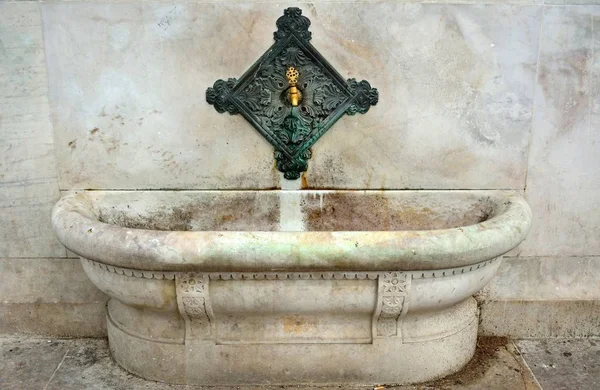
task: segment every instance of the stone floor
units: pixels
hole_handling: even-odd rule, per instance
[[[546,390],[563,389],[573,390],[600,389],[600,340],[588,339],[521,340],[515,342],[499,338],[480,338],[475,358],[461,372],[440,380],[418,386],[396,387],[390,384],[375,384],[365,387],[333,386],[311,387],[290,386],[289,388],[314,389],[384,389],[388,388],[405,389],[462,389],[517,390],[542,389]],[[59,390],[84,389],[131,389],[168,390],[233,389],[248,390],[286,388],[281,386],[261,387],[236,386],[231,388],[221,387],[173,386],[144,380],[126,372],[114,363],[109,354],[106,341],[102,339],[48,340],[21,338],[0,338],[0,390],[54,389]]]

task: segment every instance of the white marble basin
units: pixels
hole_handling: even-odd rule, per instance
[[[510,191],[90,191],[66,194],[53,209],[53,227],[62,243],[82,257],[82,263],[93,284],[112,297],[108,309],[109,340],[114,358],[127,369],[146,378],[173,383],[208,384],[373,383],[413,383],[446,375],[461,368],[473,355],[477,332],[477,306],[471,297],[492,278],[500,264],[500,256],[518,245],[530,230],[531,212],[521,195]]]

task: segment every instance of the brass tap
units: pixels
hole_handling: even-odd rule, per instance
[[[298,80],[299,74],[298,70],[293,67],[289,67],[286,72],[286,76],[290,87],[288,91],[289,91],[289,99],[292,106],[294,107],[298,106],[302,96],[300,92],[296,86]]]

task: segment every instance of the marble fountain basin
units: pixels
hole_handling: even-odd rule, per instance
[[[62,244],[78,255],[90,280],[110,297],[107,310],[109,344],[114,359],[126,369],[145,378],[171,383],[219,385],[258,384],[334,384],[415,383],[441,377],[461,369],[473,355],[477,337],[478,311],[473,295],[493,277],[501,262],[501,256],[518,245],[530,230],[531,212],[525,200],[515,191],[89,191],[65,193],[53,210],[53,227]]]

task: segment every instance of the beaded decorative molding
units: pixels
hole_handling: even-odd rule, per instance
[[[310,42],[312,33],[308,29],[311,23],[299,8],[292,7],[286,9],[276,23],[278,29],[274,34],[275,42],[240,79],[217,80],[206,92],[206,99],[219,113],[240,114],[260,132],[275,148],[274,156],[278,170],[284,173],[285,179],[296,180],[307,168],[307,161],[311,156],[311,146],[345,114],[365,113],[378,102],[378,91],[366,81],[346,80],[332,67]]]
[[[209,280],[322,280],[351,280],[358,279],[362,280],[367,279],[376,280],[383,272],[203,272]],[[163,280],[161,279],[175,280],[177,276],[186,273],[185,271],[180,272],[139,270],[118,267],[83,258],[82,260],[95,267],[107,272],[130,277]],[[500,260],[500,258],[495,258],[486,261],[471,265],[461,267],[433,270],[402,271],[412,279],[423,279],[449,277],[468,273],[487,266]]]

